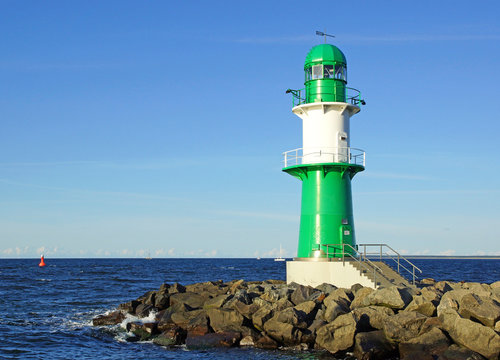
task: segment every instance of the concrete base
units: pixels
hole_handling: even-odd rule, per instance
[[[294,282],[303,285],[315,287],[324,283],[335,285],[336,287],[349,288],[354,284],[358,283],[365,287],[376,288],[374,282],[365,276],[348,261],[344,263],[340,261],[327,261],[323,262],[305,261],[287,261],[286,266],[286,278],[287,284]]]

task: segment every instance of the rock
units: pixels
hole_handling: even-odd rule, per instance
[[[283,310],[294,306],[293,303],[288,300],[289,299],[285,297],[280,299],[273,304],[271,305],[274,312],[281,311]]]
[[[364,302],[370,305],[380,306],[384,306],[393,309],[403,309],[412,301],[412,297],[406,289],[400,289],[395,286],[392,286],[388,288],[383,288],[372,292],[365,297]]]
[[[324,300],[323,303],[327,306],[330,301],[335,301],[337,302],[342,299],[345,303],[349,306],[354,297],[353,293],[347,290],[342,288],[338,288],[330,293]]]
[[[500,320],[496,322],[494,329],[497,333],[500,333]]]
[[[153,307],[155,306],[155,302],[156,292],[154,291],[149,291],[142,296],[137,299],[139,301],[144,304],[149,305],[150,305]]]
[[[188,327],[190,320],[200,315],[201,314],[206,316],[206,311],[204,310],[199,309],[199,310],[188,311],[184,311],[176,312],[171,315],[171,322],[185,329]]]
[[[423,297],[423,299],[432,303],[437,307],[440,301],[443,294],[438,290],[432,287],[428,287],[421,290],[421,294],[419,296]]]
[[[311,324],[315,317],[318,305],[315,301],[308,300],[308,301],[303,302],[296,306],[295,305],[295,310],[302,314],[308,324]]]
[[[153,337],[151,336],[158,333],[157,327],[157,323],[148,323],[134,322],[130,322],[132,323],[128,323],[126,327],[127,331],[131,332],[135,335],[140,338],[140,341],[143,341]]]
[[[301,336],[301,334],[298,329],[291,324],[278,321],[273,318],[264,323],[264,329],[267,335],[271,338],[277,342],[285,345],[286,346],[292,346],[298,344]]]
[[[293,292],[290,297],[291,302],[296,305],[297,305],[305,301],[315,292],[317,292],[317,290],[309,286],[298,285],[296,289]]]
[[[263,331],[263,326],[267,321],[273,317],[273,311],[270,305],[264,305],[252,315],[252,320],[253,324],[258,330]]]
[[[287,288],[281,288],[277,289],[270,289],[265,291],[259,298],[268,302],[274,303],[281,299],[285,298],[288,300],[289,296],[292,292],[292,290]]]
[[[415,311],[427,316],[431,317],[436,315],[436,307],[431,301],[427,301],[423,296],[415,296],[412,301],[405,309],[405,311]]]
[[[119,324],[125,319],[125,315],[121,312],[119,311],[115,311],[108,314],[100,315],[93,319],[93,326],[114,325]]]
[[[366,287],[363,288],[358,290],[350,306],[351,311],[352,310],[361,307],[370,305],[369,304],[369,302],[364,300],[366,297],[373,292],[374,292],[374,289]]]
[[[186,329],[189,336],[195,336],[204,335],[212,331],[211,330],[209,324],[209,320],[207,314],[203,311],[199,311],[197,314],[190,318],[187,324]]]
[[[350,312],[349,305],[349,304],[345,299],[341,298],[340,298],[336,300],[331,300],[326,303],[326,309],[323,315],[323,319],[327,322],[331,322],[335,320],[339,315],[345,314]]]
[[[232,294],[233,294],[238,290],[244,287],[245,287],[245,282],[242,278],[241,280],[238,280],[232,283],[229,288],[229,293]]]
[[[359,331],[370,331],[374,329],[382,330],[386,319],[389,317],[394,315],[394,311],[389,308],[381,306],[368,306],[366,307],[358,308],[352,311],[352,313],[355,317],[357,323],[357,327]]]
[[[425,278],[420,281],[421,286],[422,285],[433,285],[437,282],[434,279],[430,278]]]
[[[153,339],[153,343],[162,346],[169,346],[180,345],[184,343],[187,334],[185,330],[181,328],[176,326],[162,333]]]
[[[251,347],[255,346],[256,339],[251,335],[246,335],[248,336],[244,336],[240,341],[239,345],[242,346],[251,346]]]
[[[170,295],[168,292],[168,288],[164,288],[164,290],[163,291],[161,287],[160,289],[156,295],[155,303],[155,307],[160,310],[167,309],[170,305]],[[166,285],[168,284],[163,284]]]
[[[195,293],[189,292],[185,292],[181,293],[175,293],[170,296],[170,303],[172,307],[178,303],[186,304],[190,309],[198,309],[203,307],[203,305],[207,299],[200,295]]]
[[[322,284],[317,286],[314,288],[328,295],[329,294],[334,291],[334,290],[338,288],[333,285],[325,283]]]
[[[221,333],[210,333],[200,336],[187,336],[186,341],[186,349],[203,349],[217,347],[229,347],[237,345],[241,337],[241,334],[237,332],[225,332]]]
[[[423,324],[429,318],[415,311],[404,311],[385,319],[383,329],[386,336],[391,342],[404,342],[410,340],[418,335]]]
[[[500,352],[500,336],[492,329],[476,322],[467,319],[461,318],[459,314],[453,309],[448,309],[439,315],[443,328],[449,335],[455,343],[466,347],[482,355],[488,359],[494,360],[498,360]]]
[[[453,290],[452,284],[447,281],[439,281],[433,285],[434,288],[442,292],[443,294],[449,291]]]
[[[354,296],[356,292],[362,288],[364,287],[361,284],[357,283],[353,285],[352,285],[350,289],[353,294]]]
[[[186,288],[182,285],[178,283],[175,283],[168,288],[168,292],[171,294],[179,293],[183,293],[186,292]]]
[[[396,349],[386,338],[383,331],[379,330],[380,331],[375,331],[362,333],[358,333],[355,337],[354,348],[354,354],[357,360],[384,360],[396,355]]]
[[[264,335],[257,339],[257,341],[255,341],[255,346],[256,348],[267,349],[277,349],[279,346],[277,342],[268,336],[264,334]]]
[[[154,308],[152,305],[144,304],[139,304],[136,309],[135,312],[136,315],[140,318],[142,318],[147,317]]]
[[[303,329],[307,328],[308,324],[307,319],[304,312],[296,310],[295,308],[287,308],[287,309],[275,313],[275,315],[269,321],[273,320],[279,322],[289,324],[295,327]],[[266,329],[265,324],[264,325],[264,329]]]
[[[232,295],[225,295],[223,294],[207,300],[203,305],[203,308],[206,310],[213,308],[221,308],[228,300],[232,298]]]
[[[135,314],[135,309],[136,311],[137,306],[141,304],[140,301],[134,300],[133,299],[132,301],[125,303],[119,305],[118,308],[120,310],[126,312],[130,314]]]
[[[469,349],[460,346],[453,343],[445,352],[440,355],[439,360],[483,360],[483,357],[477,353]]]
[[[234,332],[241,331],[242,325],[243,327],[244,317],[240,313],[235,310],[227,309],[209,309],[207,313],[210,320],[210,326],[217,332]]]
[[[258,305],[253,303],[249,305],[245,304],[242,302],[238,300],[237,300],[231,304],[232,305],[227,308],[232,309],[233,309],[237,311],[246,318],[251,319],[253,314],[259,309]]]
[[[426,319],[426,320],[423,324],[421,328],[420,327],[419,335],[421,335],[430,331],[434,328],[443,329],[442,322],[436,317],[430,317]]]
[[[175,323],[172,320],[172,315],[177,312],[181,313],[188,312],[189,309],[187,308],[185,304],[181,303],[179,303],[166,309],[157,314],[156,320],[158,321],[158,327],[161,332],[171,328]]]
[[[419,353],[424,354],[438,355],[445,352],[448,348],[450,344],[449,340],[446,336],[439,328],[433,328],[424,334],[418,336],[412,339],[399,343],[399,353],[401,358],[405,358],[411,354]]]
[[[354,337],[356,330],[356,322],[354,316],[350,313],[348,314],[341,315],[332,322],[322,327],[317,330],[316,343],[319,347],[325,349],[334,354],[340,351],[346,350],[352,347],[354,343]]]
[[[464,318],[477,321],[488,327],[494,328],[496,322],[500,320],[500,304],[490,298],[482,297],[471,293],[462,297],[462,298],[459,302],[459,314]]]

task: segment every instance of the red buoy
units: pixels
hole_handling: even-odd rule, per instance
[[[44,257],[42,254],[41,259],[41,260],[39,264],[39,267],[43,267],[47,265],[45,263],[44,261]]]

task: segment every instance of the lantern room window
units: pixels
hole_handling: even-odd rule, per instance
[[[319,79],[323,78],[323,65],[316,65],[312,66],[312,79]]]
[[[342,80],[347,82],[347,74],[346,67],[343,65],[335,65],[335,79]]]
[[[324,65],[324,78],[329,79],[334,79],[334,66],[332,65]]]

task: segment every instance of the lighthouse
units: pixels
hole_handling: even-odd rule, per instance
[[[352,116],[360,112],[360,106],[365,104],[358,90],[347,86],[347,63],[345,55],[338,47],[325,43],[313,47],[307,55],[304,64],[305,88],[298,90],[287,89],[287,93],[293,94],[293,105],[292,112],[302,120],[302,147],[284,153],[284,166],[282,170],[300,180],[302,184],[301,211],[297,257],[287,263],[287,282],[295,282],[307,285],[315,285],[327,282],[339,286],[361,282],[346,273],[345,259],[356,256],[356,242],[351,189],[351,183],[355,175],[365,169],[365,151],[351,147],[350,121]]]

